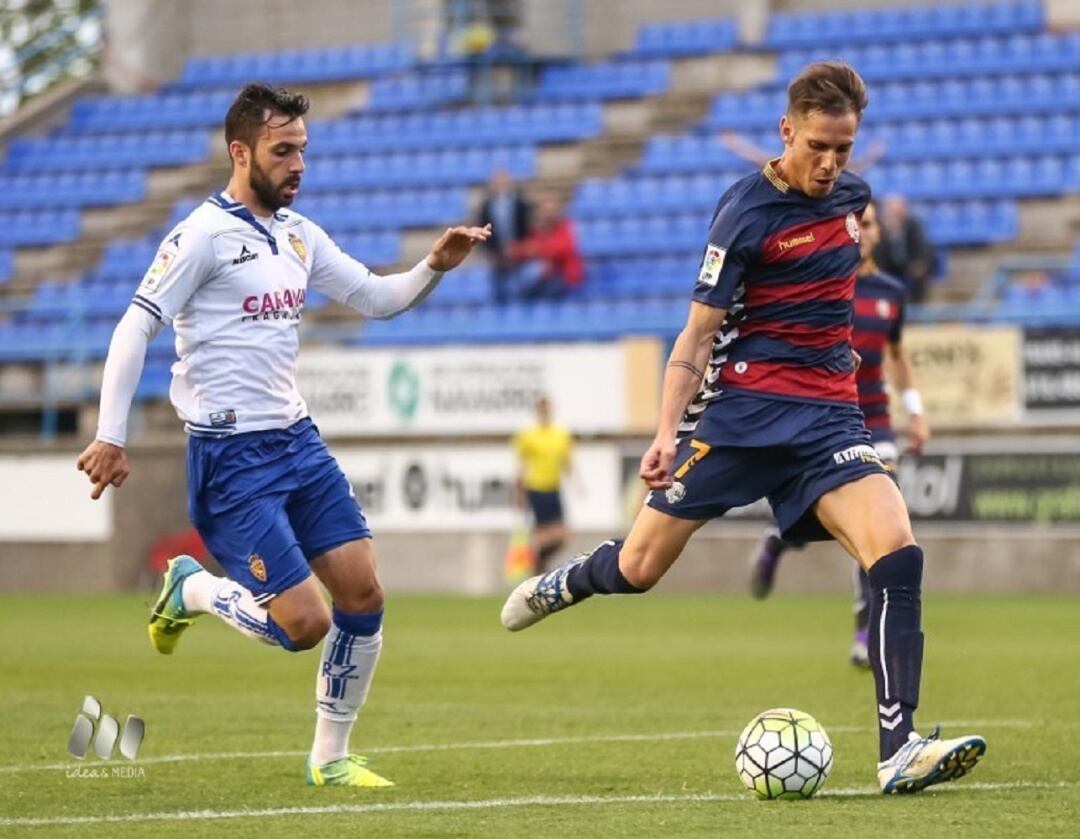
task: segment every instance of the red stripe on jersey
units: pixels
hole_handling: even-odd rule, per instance
[[[853,372],[835,373],[824,368],[801,366],[792,366],[762,361],[764,362],[729,362],[721,368],[720,382],[733,387],[783,396],[857,403],[857,391]]]
[[[864,362],[859,368],[856,374],[857,382],[862,385],[869,384],[878,384],[882,382],[882,367],[880,364],[876,365],[868,365]]]
[[[887,428],[891,426],[890,416],[886,413],[884,414],[866,416],[864,415],[865,424],[869,427],[874,428]]]
[[[848,276],[808,282],[777,284],[764,284],[752,283],[747,288],[745,304],[751,307],[757,307],[775,303],[849,300],[853,298],[857,276],[853,273]]]
[[[884,298],[876,298],[856,297],[854,303],[855,317],[863,317],[892,321],[898,316],[898,307],[896,303]]]
[[[825,328],[816,325],[794,324],[772,321],[745,321],[739,327],[740,338],[754,334],[763,334],[771,338],[785,341],[795,346],[822,349],[850,339],[851,326],[847,324],[838,324]]]
[[[855,328],[852,333],[852,342],[856,351],[860,353],[876,351],[881,352],[886,344],[887,336],[883,333],[865,332]]]
[[[794,259],[812,254],[820,250],[854,244],[858,240],[848,231],[847,214],[826,220],[815,220],[785,228],[765,238],[762,244],[762,262],[769,263]],[[861,213],[855,215],[855,225],[859,224]],[[855,230],[858,236],[858,226]]]

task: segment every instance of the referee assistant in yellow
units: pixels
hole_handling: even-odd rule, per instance
[[[537,424],[518,433],[513,440],[513,446],[521,464],[521,470],[518,482],[523,504],[527,503],[533,515],[533,526],[531,544],[537,558],[538,572],[543,572],[549,561],[564,545],[568,537],[568,530],[564,518],[560,489],[562,475],[572,472],[572,436],[568,430],[553,423],[550,399],[542,395],[536,402]]]

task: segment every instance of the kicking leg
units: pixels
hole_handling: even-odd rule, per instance
[[[977,735],[940,741],[936,733],[922,739],[915,733],[913,714],[918,705],[923,652],[923,635],[921,631],[921,588],[923,552],[914,542],[907,511],[896,484],[884,474],[873,474],[825,493],[817,502],[816,513],[821,522],[867,572],[871,593],[869,637],[869,655],[877,692],[880,757],[878,777],[884,793],[913,792],[939,782],[951,780],[968,772],[985,750],[985,740]]]
[[[526,580],[511,593],[502,609],[502,623],[508,629],[516,631],[532,625],[546,616],[597,594],[622,594],[641,593],[651,588],[677,559],[690,537],[706,521],[675,518],[645,505],[640,511],[625,541],[607,540],[590,552],[574,559],[545,574]]]

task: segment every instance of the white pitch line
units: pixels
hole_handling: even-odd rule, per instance
[[[118,815],[17,818],[0,818],[0,827],[24,827],[192,820],[214,820],[309,815],[371,814],[410,811],[461,811],[536,806],[570,806],[595,805],[748,802],[752,800],[749,794],[725,794],[704,793],[679,795],[573,796],[535,796],[478,800],[393,802],[355,805],[338,805],[229,810],[208,810],[138,813]],[[1072,788],[1080,785],[1074,782],[1020,782],[970,783],[948,789],[955,791],[993,791]],[[879,797],[882,793],[872,786],[825,791],[817,798]]]
[[[741,729],[656,733],[632,733],[553,738],[538,738],[488,741],[471,741],[437,744],[413,744],[364,748],[364,754],[379,754],[473,750],[488,750],[614,742],[654,742],[708,738],[736,737],[741,733]],[[145,757],[132,763],[117,763],[113,764],[73,762],[0,766],[0,773],[64,770],[91,766],[98,767],[109,765],[128,766],[200,761],[252,759],[306,756],[308,750],[278,750],[274,751],[255,751],[181,754]],[[1032,720],[980,720],[946,721],[940,724],[949,728],[1030,728],[1037,724]],[[864,726],[829,726],[827,731],[837,733],[870,733],[878,729]]]

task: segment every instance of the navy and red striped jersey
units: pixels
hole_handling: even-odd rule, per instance
[[[891,423],[889,411],[889,398],[885,385],[883,363],[886,344],[900,342],[901,338],[907,289],[900,279],[881,273],[874,273],[856,279],[852,344],[863,359],[856,375],[859,404],[869,429],[877,440],[891,434]]]
[[[717,336],[703,388],[691,405],[691,413],[724,391],[747,392],[764,397],[802,402],[856,404],[857,398],[854,365],[850,350],[856,270],[860,260],[860,220],[870,198],[870,187],[854,174],[843,172],[828,197],[814,199],[784,183],[770,163],[763,170],[737,181],[720,199],[713,219],[702,267],[693,295],[695,301],[729,311]]]

